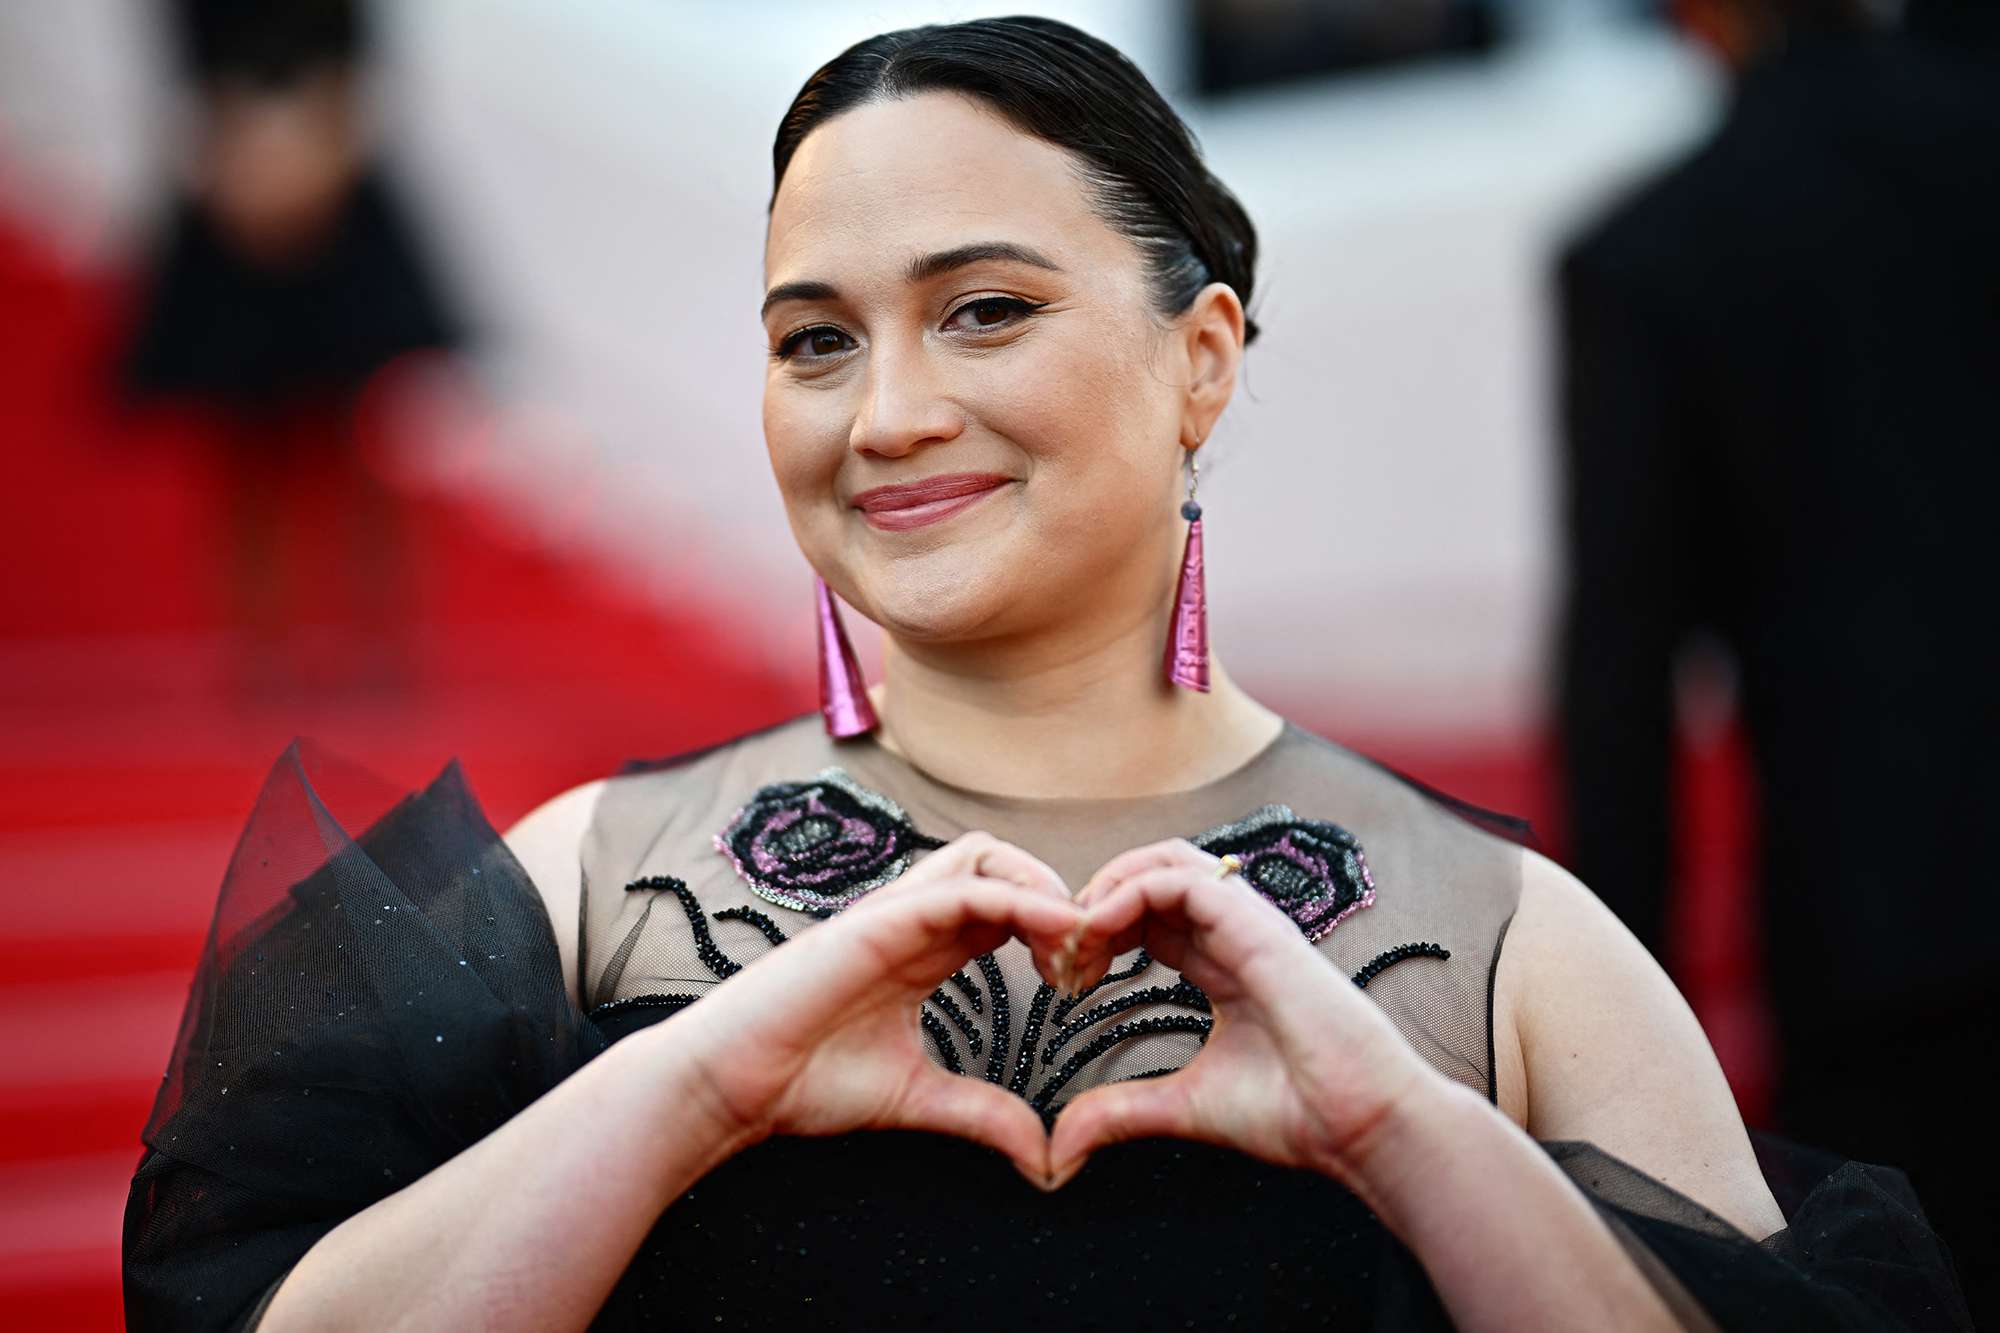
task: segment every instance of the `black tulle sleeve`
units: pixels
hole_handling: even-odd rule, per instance
[[[230,862],[129,1194],[123,1241],[126,1324],[133,1330],[246,1328],[298,1258],[339,1222],[424,1175],[511,1117],[594,1054],[599,1041],[568,1000],[552,928],[532,882],[484,817],[455,760],[422,792],[400,792],[307,742],[295,741],[273,766]]]
[[[1973,1329],[1952,1256],[1930,1225],[1903,1171],[1846,1160],[1775,1135],[1751,1132],[1759,1163],[1788,1225],[1757,1242],[1681,1193],[1587,1143],[1547,1142],[1541,1146],[1588,1195],[1687,1329],[1860,1333]]]

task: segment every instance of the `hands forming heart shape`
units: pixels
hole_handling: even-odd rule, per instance
[[[1136,849],[1107,862],[1074,897],[1054,870],[1019,847],[971,832],[926,857],[897,880],[744,968],[673,1020],[691,1040],[699,1079],[725,1136],[740,1147],[772,1134],[829,1135],[860,1129],[921,1129],[955,1134],[1001,1150],[1038,1187],[1052,1191],[1073,1178],[1097,1147],[1143,1136],[1181,1137],[1229,1146],[1277,1164],[1313,1168],[1358,1188],[1371,1142],[1444,1080],[1412,1050],[1383,1012],[1309,943],[1289,917],[1217,859],[1179,838]],[[1105,1084],[1071,1100],[1048,1133],[1027,1100],[995,1084],[946,1071],[926,1053],[917,1006],[954,972],[1012,937],[1026,943],[1043,978],[1064,990],[1082,990],[1103,977],[1118,955],[1141,946],[1209,995],[1215,1022],[1203,1047],[1186,1066],[1169,1075]]]

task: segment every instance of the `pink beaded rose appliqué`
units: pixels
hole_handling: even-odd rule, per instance
[[[844,770],[830,766],[808,781],[772,784],[759,789],[713,840],[754,892],[777,905],[825,917],[903,874],[919,852],[941,848],[944,843],[917,830],[897,802],[854,781]]]
[[[1265,805],[1246,817],[1189,839],[1194,845],[1216,856],[1232,854],[1240,861],[1242,877],[1289,916],[1310,941],[1317,943],[1351,914],[1375,902],[1375,884],[1359,843],[1348,831],[1333,822],[1299,819],[1287,805]]]

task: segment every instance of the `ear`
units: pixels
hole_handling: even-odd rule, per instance
[[[1227,284],[1215,281],[1203,288],[1176,323],[1188,369],[1181,423],[1182,442],[1205,442],[1233,394],[1245,341],[1245,314],[1236,292]]]

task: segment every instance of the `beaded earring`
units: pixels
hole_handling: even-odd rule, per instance
[[[818,644],[820,708],[827,733],[842,739],[874,731],[878,720],[867,693],[860,667],[833,597],[824,579],[815,574],[815,586]]]
[[[1188,470],[1187,497],[1181,507],[1182,516],[1189,524],[1164,657],[1166,681],[1205,693],[1210,689],[1201,508],[1195,499],[1200,465],[1195,456],[1200,444],[1187,452]]]

